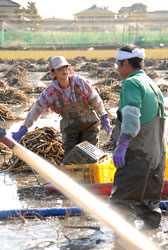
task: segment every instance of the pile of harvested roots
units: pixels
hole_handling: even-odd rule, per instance
[[[22,103],[26,103],[28,100],[27,96],[25,95],[23,91],[16,89],[18,88],[13,88],[7,87],[9,88],[0,88],[0,101],[1,103],[16,104],[21,102]]]
[[[6,146],[2,143],[0,141],[0,155],[5,155],[12,154],[12,151]]]
[[[0,121],[13,120],[18,119],[22,119],[20,118],[11,111],[5,106],[1,104],[0,105]]]
[[[26,78],[29,73],[26,69],[19,65],[15,65],[13,66],[8,70],[4,76],[4,77],[8,79],[8,85],[11,86],[17,85],[18,86],[25,84],[25,82],[27,82]]]
[[[64,154],[64,152],[62,148],[62,139],[61,135],[59,131],[51,127],[44,127],[42,128],[38,128],[31,132],[30,132],[20,140],[20,144],[26,147],[26,148],[39,155],[50,162],[55,165],[59,165],[63,162],[62,161]],[[1,170],[2,172],[7,171],[30,171],[31,169],[26,163],[22,161],[19,157],[14,154],[12,154],[12,155],[5,163],[1,165]]]

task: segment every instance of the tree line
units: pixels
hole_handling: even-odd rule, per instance
[[[38,13],[38,8],[37,10],[36,3],[34,2],[28,2],[26,8],[22,7],[17,8],[15,11],[15,13],[21,18],[19,19],[25,20],[29,20],[29,21],[33,19],[41,19],[41,17]],[[146,13],[147,11],[147,6],[141,3],[137,3],[127,7],[123,7],[119,9],[118,14],[122,14],[126,15],[131,14],[135,14]]]

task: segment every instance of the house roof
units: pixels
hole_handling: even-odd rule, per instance
[[[88,15],[86,16],[93,15],[113,15],[115,14],[111,11],[110,11],[105,7],[98,7],[95,5],[93,5],[93,6],[87,9],[82,11],[75,14],[73,15],[76,16],[80,16],[85,15],[83,16]]]
[[[17,3],[13,1],[9,0],[0,0],[0,6],[3,7],[19,7],[21,6]]]
[[[154,11],[154,13],[168,13],[168,10],[160,10],[158,11]]]

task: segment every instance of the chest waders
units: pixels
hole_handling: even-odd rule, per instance
[[[70,105],[66,106],[64,105],[61,94],[59,91],[57,91],[60,104],[61,104],[60,113],[62,117],[62,119],[60,123],[60,127],[62,136],[62,141],[64,152],[64,157],[72,150],[75,145],[81,142],[86,141],[87,141],[93,144],[93,145],[97,145],[98,141],[98,136],[100,128],[100,121],[96,114],[85,101],[79,99],[79,96],[75,85],[75,93],[77,101],[76,102],[72,102]]]
[[[159,105],[158,116],[153,118],[150,122],[141,125],[141,129],[138,135],[134,138],[132,140],[126,152],[125,162],[125,166],[116,170],[113,189],[110,198],[110,203],[116,206],[123,214],[130,215],[130,219],[135,215],[144,220],[145,223],[153,227],[157,227],[160,223],[161,217],[161,213],[159,208],[158,210],[158,204],[160,200],[161,196],[162,186],[163,188],[164,175],[166,164],[166,144],[165,122],[165,118],[160,117],[160,103]],[[114,144],[116,145],[116,140],[120,133],[121,129],[121,123],[118,119],[116,123],[117,128],[116,129],[115,140]],[[157,93],[158,101],[159,103],[159,97]],[[128,213],[124,212],[128,211]]]

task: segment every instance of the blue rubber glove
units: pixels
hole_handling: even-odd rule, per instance
[[[105,115],[101,117],[101,120],[104,128],[108,136],[110,134],[111,130],[110,120],[109,119],[108,114],[105,114]]]
[[[126,151],[130,142],[131,142],[132,138],[132,136],[128,135],[123,132],[121,132],[117,146],[113,154],[113,159],[114,165],[118,168],[122,168],[125,164],[125,159]]]
[[[12,132],[12,136],[15,141],[19,142],[22,137],[27,134],[28,131],[26,127],[25,126],[21,126],[18,132]]]

